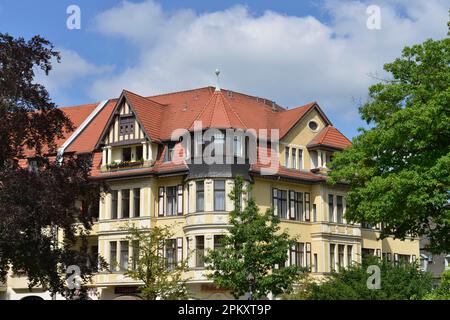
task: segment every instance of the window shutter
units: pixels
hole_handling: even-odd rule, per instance
[[[183,215],[183,187],[182,185],[178,185],[177,188],[177,214],[179,215]]]
[[[289,193],[289,217],[291,220],[295,220],[296,213],[295,210],[295,192],[292,190],[290,190]]]
[[[398,264],[399,260],[398,254],[394,253],[394,264]]]
[[[164,216],[164,187],[159,187],[158,192],[158,215],[160,216]]]
[[[311,243],[308,243],[307,241],[306,246],[306,267],[308,270],[309,272],[311,265]]]
[[[277,199],[278,189],[274,188],[272,190],[272,200],[273,212],[275,216],[278,216],[278,206]]]
[[[305,221],[310,221],[310,193],[305,193]]]
[[[183,259],[183,238],[179,237],[181,238],[177,238],[177,261],[178,265],[180,265]]]

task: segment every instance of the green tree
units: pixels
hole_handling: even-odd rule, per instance
[[[132,245],[134,252],[125,275],[133,279],[141,281],[144,284],[140,286],[140,296],[146,300],[154,300],[158,299],[169,300],[187,299],[189,297],[186,285],[187,278],[183,278],[183,273],[188,271],[187,259],[171,264],[163,254],[164,246],[169,244],[173,237],[172,226],[159,227],[155,226],[148,231],[143,231],[133,226],[131,226],[126,229],[129,234],[127,238]],[[175,244],[175,254],[175,258],[177,253]]]
[[[374,258],[365,260],[361,263],[332,273],[328,275],[321,281],[312,281],[306,278],[295,294],[284,297],[288,299],[323,300],[402,300],[421,299],[428,293],[431,288],[432,282],[431,275],[420,270],[416,264],[407,264],[396,266],[389,262]],[[380,267],[380,289],[369,289],[366,282],[372,273],[367,273],[368,265],[374,265]]]
[[[442,274],[440,283],[438,287],[424,297],[424,299],[429,300],[450,300],[450,270],[445,270]]]
[[[300,270],[297,266],[282,267],[287,259],[288,250],[294,242],[286,232],[280,232],[279,218],[273,214],[273,210],[268,210],[262,215],[253,198],[249,197],[243,210],[241,204],[243,196],[249,195],[250,187],[244,189],[242,177],[237,177],[232,191],[229,196],[234,203],[234,210],[230,212],[230,225],[229,234],[222,236],[222,248],[209,251],[205,258],[208,269],[212,271],[208,276],[220,288],[228,290],[237,298],[252,291],[252,297],[256,299],[262,298],[270,292],[276,295],[292,290],[292,285],[298,277]],[[280,268],[275,268],[276,264]]]
[[[383,67],[393,78],[374,85],[369,88],[370,100],[359,109],[360,115],[369,125],[370,129],[359,129],[360,133],[353,141],[353,145],[334,157],[329,181],[333,183],[344,182],[351,188],[347,195],[346,219],[354,222],[384,223],[384,228],[381,234],[382,238],[392,235],[403,240],[406,236],[427,236],[430,240],[430,250],[434,252],[450,252],[450,246],[450,151],[450,38],[437,41],[428,40],[421,44],[404,48],[401,57]]]

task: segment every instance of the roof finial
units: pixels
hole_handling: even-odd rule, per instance
[[[215,91],[220,91],[221,89],[220,90],[219,80],[220,70],[218,69],[216,69],[215,72],[217,78],[216,81],[216,86]]]

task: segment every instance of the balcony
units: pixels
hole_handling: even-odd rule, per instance
[[[111,172],[123,170],[137,169],[144,168],[148,168],[152,166],[154,162],[155,161],[150,161],[139,160],[135,161],[120,161],[114,162],[104,165],[101,166],[101,171],[104,172]]]

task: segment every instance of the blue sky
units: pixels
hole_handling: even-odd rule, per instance
[[[404,46],[420,42],[428,38],[441,38],[446,35],[447,1],[392,0],[370,1],[325,0],[319,1],[249,1],[245,2],[201,0],[154,1],[150,0],[121,1],[105,0],[100,1],[72,0],[45,1],[3,0],[0,4],[0,30],[15,36],[31,37],[38,34],[50,40],[62,54],[62,64],[56,65],[50,77],[38,76],[38,80],[47,86],[53,99],[61,106],[81,104],[118,96],[123,88],[147,95],[214,84],[214,69],[221,68],[221,82],[223,87],[271,99],[289,108],[317,100],[336,126],[350,138],[357,133],[356,128],[363,125],[357,114],[358,105],[367,100],[367,87],[375,82],[373,75],[383,76],[382,65],[398,56]],[[81,8],[81,30],[66,29],[66,8],[73,3]],[[381,30],[369,30],[366,25],[368,15],[365,9],[373,3],[380,7]]]

